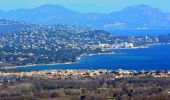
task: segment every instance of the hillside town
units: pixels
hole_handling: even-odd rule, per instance
[[[170,5],[169,7],[170,1],[156,0],[1,0],[0,3],[0,100],[170,100]]]
[[[83,54],[87,54],[106,53],[113,52],[113,49],[128,48],[140,48],[147,47],[152,44],[170,43],[169,35],[163,36],[129,36],[117,35],[101,30],[93,30],[89,28],[76,25],[70,25],[60,24],[52,26],[38,25],[25,22],[20,22],[4,20],[0,20],[1,24],[0,26],[3,30],[8,28],[8,30],[4,30],[4,32],[0,32],[0,67],[17,66],[29,65],[38,64],[46,64],[61,63],[76,62],[77,57],[81,56]],[[16,29],[14,30],[11,29]]]

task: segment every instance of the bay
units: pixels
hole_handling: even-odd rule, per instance
[[[47,65],[38,65],[32,66],[18,67],[17,69],[24,71],[44,70],[61,69],[109,69],[114,70],[118,69],[133,70],[170,70],[170,45],[157,45],[147,48],[135,49],[131,49],[113,50],[116,51],[122,52],[122,54],[104,54],[89,56],[81,57],[81,58],[77,63],[71,64],[65,64]]]

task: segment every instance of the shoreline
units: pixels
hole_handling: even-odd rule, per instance
[[[7,67],[3,67],[0,69],[12,69],[21,68],[28,67],[39,66],[43,65],[41,66],[55,65],[68,64],[73,64],[78,63],[81,58],[84,57],[92,56],[97,55],[111,54],[122,54],[124,53],[119,53],[112,52],[108,53],[101,53],[87,54],[81,54],[80,56],[76,57],[76,58],[75,62],[69,62],[63,63],[59,63],[45,64],[37,64],[27,65],[19,66]]]
[[[150,71],[148,72],[157,71],[170,71],[170,70],[163,70],[165,69],[157,70],[153,69],[147,70],[142,70],[144,69],[139,70],[129,69],[123,69],[117,68],[119,69],[56,69],[44,70],[40,70],[26,71],[20,71],[23,72],[34,72],[47,71],[102,71],[100,70],[105,71],[129,71],[133,72],[131,71],[135,72],[139,72]],[[4,72],[2,71],[0,71],[0,72]],[[14,71],[14,73],[15,73],[15,72]],[[17,72],[16,71],[16,73],[17,73]]]
[[[54,65],[69,64],[74,64],[79,62],[82,57],[86,57],[98,55],[113,54],[124,54],[124,53],[110,52],[106,53],[100,53],[86,54],[81,54],[80,56],[76,57],[75,62],[71,62],[59,63],[43,64],[36,64],[28,65],[18,66],[4,67],[0,68],[1,69],[11,69],[22,68],[26,67],[41,66],[45,66]],[[115,48],[111,50],[118,50],[133,49],[144,49],[152,47],[150,46],[164,45],[170,45],[170,43],[162,44],[164,43],[160,43],[156,44],[150,44],[146,46],[139,47],[127,48]]]

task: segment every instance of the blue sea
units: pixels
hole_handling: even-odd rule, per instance
[[[155,36],[164,35],[170,34],[170,28],[156,28],[152,29],[124,29],[120,30],[120,29],[115,30],[117,29],[109,30],[108,31],[114,34],[123,35],[130,35],[143,36],[147,35],[151,36]]]
[[[134,49],[130,49],[114,50],[117,51],[122,52],[122,54],[105,54],[90,56],[82,57],[77,63],[73,64],[67,64],[49,65],[38,65],[34,66],[24,67],[17,68],[17,69],[25,71],[42,70],[61,69],[109,69],[113,70],[117,69],[134,70],[170,70],[170,45],[157,45],[153,46],[149,47],[151,48]]]

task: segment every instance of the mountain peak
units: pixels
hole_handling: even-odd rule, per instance
[[[151,6],[143,4],[139,4],[141,5],[134,5],[134,7],[141,8],[153,8]]]
[[[73,13],[77,13],[78,12],[69,9],[63,6],[57,5],[45,4],[47,5],[43,5],[39,7],[38,7],[30,10],[37,12],[35,13],[38,13],[44,14],[51,15],[50,17],[52,16],[55,17],[53,16],[58,17],[58,15],[64,16],[63,15],[64,13],[65,16]]]
[[[123,10],[126,11],[130,11],[143,12],[157,12],[158,13],[163,12],[158,8],[156,8],[143,4],[139,5],[136,5],[124,8]]]
[[[47,4],[40,6],[34,9],[55,9],[68,10],[68,9],[62,6],[58,5]]]
[[[2,19],[6,19],[24,21],[30,21],[34,23],[41,24],[48,24],[46,25],[53,24],[51,25],[60,23],[67,24],[78,24],[84,26],[89,26],[93,28],[100,29],[104,29],[131,28],[160,28],[170,27],[170,15],[161,11],[160,9],[148,6],[149,5],[136,5],[124,8],[123,10],[116,12],[106,14],[92,13],[87,13],[89,14],[84,13],[80,13],[76,11],[68,9],[62,6],[58,5],[54,5],[46,4],[48,5],[43,5],[37,8],[31,9],[16,10],[12,12],[7,12],[0,15],[1,20]]]

